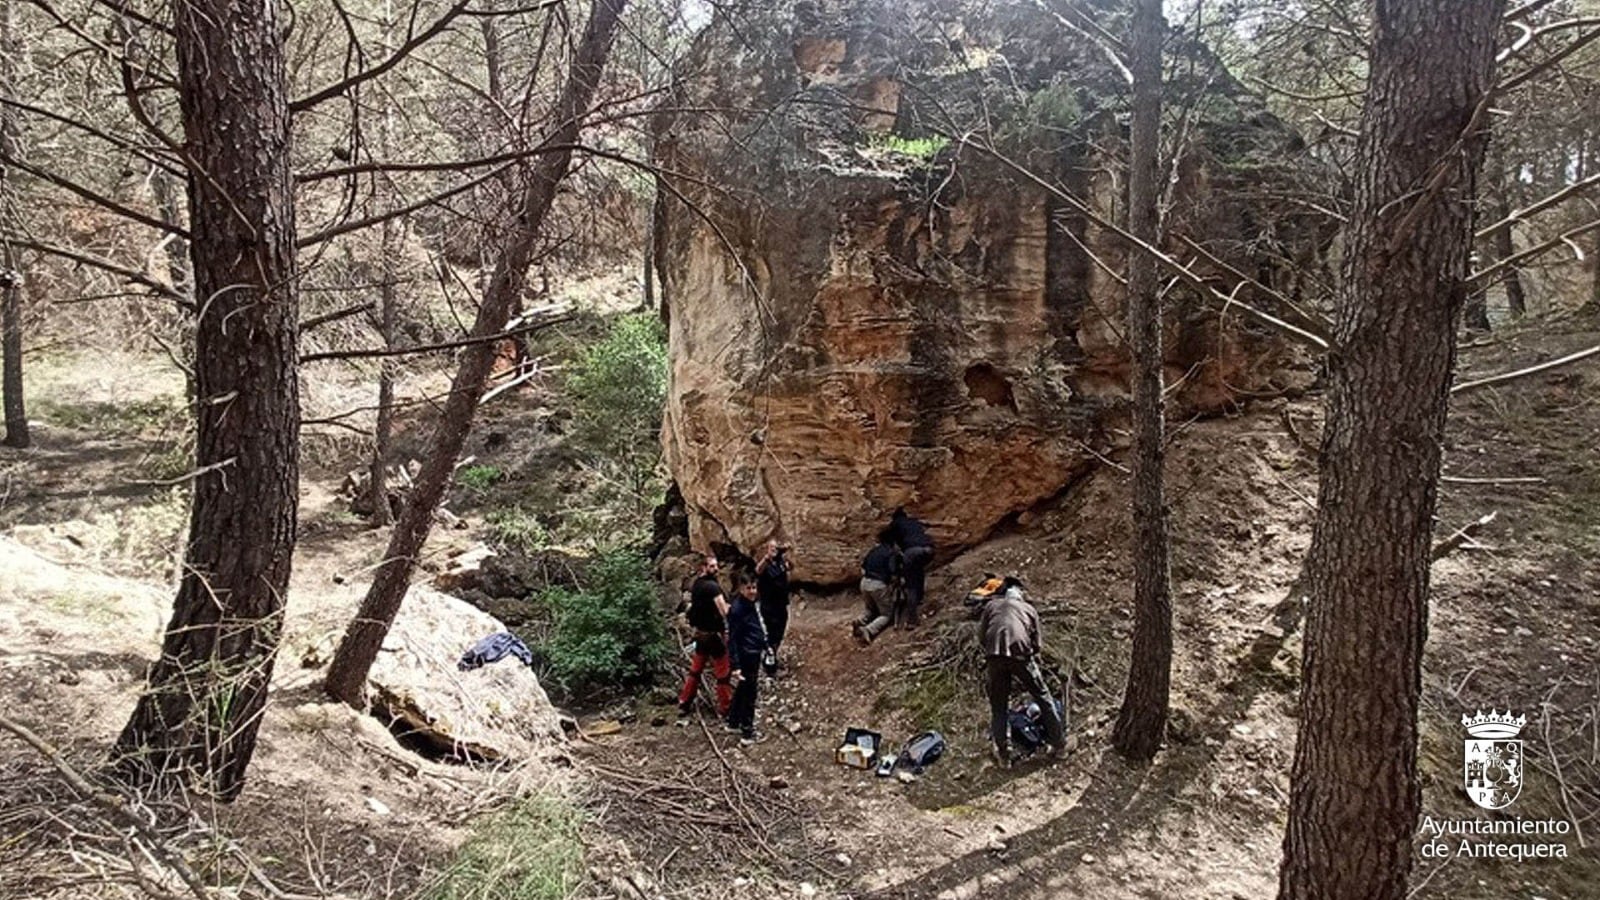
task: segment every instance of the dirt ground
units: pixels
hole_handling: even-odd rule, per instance
[[[1272,625],[1272,613],[1294,584],[1313,520],[1320,398],[1260,400],[1235,417],[1175,424],[1168,467],[1174,524],[1175,708],[1167,745],[1152,766],[1132,767],[1105,749],[1131,633],[1126,476],[1109,465],[930,575],[930,620],[859,649],[848,634],[858,601],[851,592],[797,598],[781,678],[762,683],[763,743],[744,749],[710,717],[676,728],[668,686],[637,702],[591,712],[583,722],[594,733],[513,776],[427,762],[400,748],[368,719],[320,705],[306,654],[328,638],[311,627],[289,639],[245,798],[215,813],[217,825],[296,884],[351,896],[403,896],[448,856],[474,815],[518,790],[567,789],[590,809],[584,896],[940,897],[1253,898],[1273,895],[1294,741],[1299,642]],[[1527,717],[1528,786],[1507,815],[1573,822],[1565,860],[1418,859],[1414,898],[1600,898],[1600,655],[1600,571],[1592,562],[1600,545],[1600,359],[1577,365],[1458,395],[1453,405],[1436,536],[1495,512],[1475,541],[1436,563],[1421,725],[1425,813],[1438,819],[1501,819],[1472,805],[1461,788],[1461,714],[1510,707]],[[38,450],[0,454],[6,580],[0,600],[0,693],[6,710],[87,764],[103,753],[130,707],[170,595],[152,571],[174,548],[137,535],[171,525],[170,488],[137,483],[168,438],[154,425],[104,439],[90,423],[41,427]],[[1022,576],[1045,621],[1048,661],[1070,686],[1071,753],[1000,770],[987,760],[978,659],[959,599],[988,571]],[[303,533],[290,605],[315,603],[336,620],[383,541],[333,502],[338,448],[303,486]],[[873,727],[895,743],[930,727],[947,735],[949,754],[910,784],[834,766],[831,752],[847,726]],[[1545,326],[1539,333],[1508,331],[1463,352],[1463,379],[1522,367],[1600,342],[1595,328]],[[12,740],[0,736],[0,773],[33,777],[42,765]],[[441,555],[474,539],[472,531],[443,534],[431,551]]]

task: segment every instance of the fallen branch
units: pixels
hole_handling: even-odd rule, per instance
[[[180,878],[197,900],[212,900],[212,895],[181,857],[169,851],[152,826],[131,810],[124,797],[97,788],[61,757],[60,753],[29,729],[0,713],[0,727],[11,733],[28,745],[47,761],[77,793],[115,818],[132,827],[143,839],[150,854]]]
[[[1501,383],[1573,363],[1600,353],[1600,344],[1561,358],[1530,367],[1502,374],[1455,384],[1450,390],[1453,394],[1493,384]]]
[[[1492,512],[1458,529],[1449,537],[1434,545],[1430,553],[1430,561],[1436,561],[1448,555],[1474,538],[1481,529],[1494,521],[1497,516],[1497,512]]]
[[[1441,476],[1441,481],[1448,483],[1478,485],[1527,484],[1541,484],[1546,483],[1547,479],[1538,476],[1518,477],[1479,477],[1457,476]]]

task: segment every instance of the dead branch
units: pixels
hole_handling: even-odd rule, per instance
[[[1530,484],[1542,484],[1546,482],[1545,478],[1536,476],[1526,477],[1503,477],[1499,478],[1487,477],[1441,476],[1441,481],[1447,483],[1477,485]]]
[[[1486,268],[1470,274],[1467,279],[1468,284],[1495,276],[1506,267],[1519,266],[1526,260],[1537,256],[1559,245],[1566,244],[1571,246],[1572,239],[1595,229],[1600,229],[1600,219],[1594,219],[1584,224],[1577,226],[1539,244],[1500,260]]]
[[[1510,213],[1504,218],[1480,229],[1473,235],[1477,239],[1483,239],[1498,231],[1560,202],[1573,195],[1600,183],[1600,173],[1580,180],[1534,203]]]
[[[300,329],[302,333],[329,323],[372,310],[376,306],[375,302],[370,301],[365,303],[309,318],[301,322]]]
[[[465,338],[457,340],[402,348],[378,348],[343,351],[331,351],[307,354],[300,356],[301,363],[335,359],[340,360],[364,358],[384,358],[420,354],[480,345],[531,333],[568,320],[570,311],[565,307],[558,306],[534,311],[545,316],[536,321],[503,330],[486,336]]]
[[[1600,353],[1600,344],[1548,362],[1502,374],[1459,383],[1450,388],[1453,394],[1491,385],[1505,382],[1570,364]]]
[[[129,220],[164,233],[173,234],[186,240],[190,238],[188,231],[176,225],[139,212],[127,206],[109,198],[62,175],[29,164],[5,152],[0,152],[0,161],[69,192],[88,202]]]
[[[143,839],[150,854],[160,863],[180,878],[197,900],[212,900],[212,895],[181,856],[169,851],[161,837],[150,824],[131,810],[125,798],[94,786],[45,741],[29,729],[0,712],[0,727],[16,736],[46,760],[80,796],[134,829]]]
[[[1449,537],[1433,546],[1430,553],[1430,561],[1436,561],[1448,555],[1471,540],[1485,527],[1494,521],[1497,516],[1497,512],[1492,512],[1467,524],[1455,532]]]
[[[0,236],[0,241],[25,249],[66,259],[104,271],[148,288],[160,295],[173,300],[181,307],[192,311],[195,305],[172,286],[138,270],[83,252],[13,235]]]

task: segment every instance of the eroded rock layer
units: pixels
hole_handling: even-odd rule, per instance
[[[771,535],[795,546],[796,578],[838,584],[857,577],[860,557],[892,510],[902,505],[928,523],[943,552],[970,546],[1067,487],[1123,441],[1128,361],[1121,339],[1123,245],[1060,194],[1083,198],[1110,222],[1121,214],[1124,86],[1096,48],[1077,46],[1057,23],[1019,6],[978,24],[943,19],[933,4],[914,15],[876,3],[805,3],[710,25],[697,45],[673,108],[720,111],[660,118],[655,155],[669,174],[656,220],[657,254],[669,327],[671,382],[663,436],[668,463],[683,495],[696,548],[729,543],[749,552]],[[1237,199],[1245,186],[1267,191],[1295,177],[1283,159],[1299,142],[1218,69],[1198,82],[1181,164],[1173,167],[1168,218],[1177,248],[1185,236],[1284,293],[1320,246],[1314,227]],[[1284,391],[1308,377],[1293,346],[1193,296],[1174,291],[1168,335],[1168,378],[1175,407],[1186,415],[1221,410],[1251,395]]]

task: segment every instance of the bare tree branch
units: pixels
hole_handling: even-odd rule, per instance
[[[183,308],[192,310],[194,306],[188,299],[170,285],[155,278],[144,272],[80,251],[40,242],[20,236],[6,235],[2,240],[15,246],[69,260],[98,269],[143,286],[164,297],[171,299]]]

